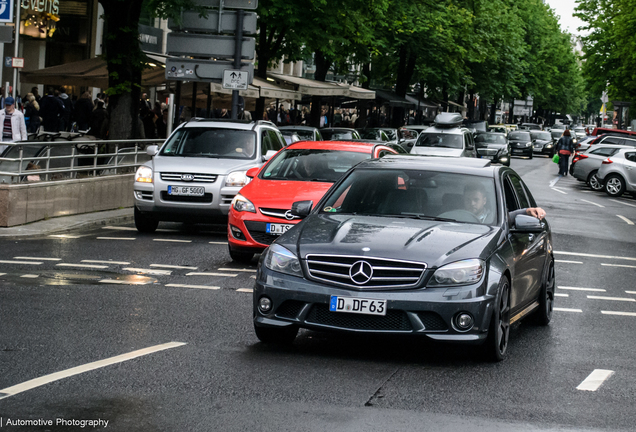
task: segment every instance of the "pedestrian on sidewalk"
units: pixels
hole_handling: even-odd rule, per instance
[[[26,141],[28,137],[23,113],[15,109],[15,101],[13,97],[7,97],[4,101],[5,108],[0,111],[0,124],[3,128],[2,139],[2,143],[21,141]],[[0,145],[0,154],[9,146],[5,144]]]
[[[28,123],[27,127],[28,133],[37,133],[40,128],[41,122],[39,110],[40,108],[38,103],[35,97],[31,92],[26,97],[27,101],[24,112],[25,120],[28,119]]]
[[[559,156],[559,175],[567,176],[568,172],[569,164],[569,157],[573,154],[574,150],[574,146],[572,138],[569,130],[565,130],[562,137],[557,142],[556,150]]]

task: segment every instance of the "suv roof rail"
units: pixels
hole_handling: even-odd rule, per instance
[[[276,125],[272,122],[268,120],[256,120],[254,123],[254,125],[253,130],[256,126],[261,125],[273,126],[276,127]]]

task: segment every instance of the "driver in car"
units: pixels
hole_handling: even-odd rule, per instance
[[[473,183],[466,186],[464,190],[464,203],[465,209],[471,213],[482,223],[490,223],[494,220],[493,209],[494,206],[489,205],[487,195],[483,186],[479,183]],[[546,213],[541,207],[532,207],[514,211],[509,214],[510,220],[513,220],[519,214],[526,214],[541,220],[546,217]]]

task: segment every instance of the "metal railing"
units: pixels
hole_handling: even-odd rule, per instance
[[[13,184],[40,181],[49,181],[62,180],[128,173],[133,172],[141,165],[152,158],[146,152],[147,145],[160,145],[165,139],[118,140],[88,140],[80,141],[64,139],[60,141],[24,141],[12,143],[1,143],[9,146],[0,153],[0,184]]]

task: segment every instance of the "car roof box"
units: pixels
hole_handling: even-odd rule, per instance
[[[439,113],[435,118],[435,126],[443,128],[446,127],[457,127],[461,126],[463,119],[460,113]]]

